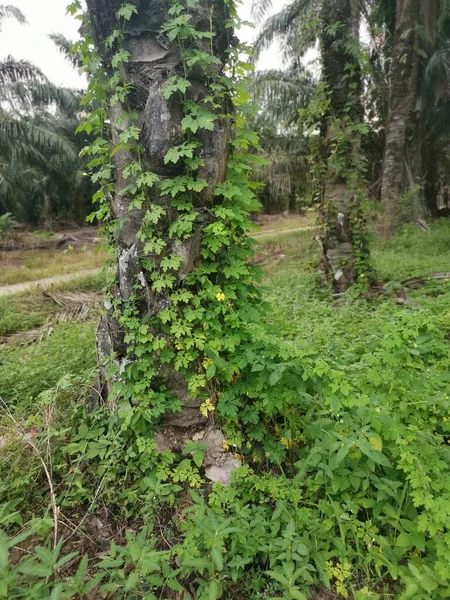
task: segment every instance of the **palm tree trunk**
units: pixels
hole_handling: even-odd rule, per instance
[[[392,53],[391,81],[388,125],[387,123],[385,154],[381,193],[382,214],[379,221],[379,232],[384,237],[390,237],[401,222],[402,198],[411,190],[420,184],[421,162],[421,150],[417,132],[417,113],[419,105],[420,57],[416,47],[417,39],[416,27],[420,24],[420,0],[397,0],[396,21]]]
[[[51,229],[53,221],[53,211],[50,197],[46,190],[44,190],[43,201],[43,209],[44,225],[46,229]]]
[[[132,198],[122,191],[126,186],[123,168],[134,159],[127,150],[120,150],[113,157],[116,169],[116,181],[111,203],[113,215],[121,225],[113,242],[117,250],[117,274],[113,296],[125,304],[134,296],[138,281],[144,289],[137,307],[142,318],[151,317],[153,322],[160,322],[156,317],[171,304],[168,295],[154,292],[142,267],[142,258],[160,261],[167,255],[182,257],[182,264],[175,276],[174,289],[182,288],[188,274],[200,265],[202,229],[212,221],[211,210],[214,187],[225,179],[228,155],[229,119],[219,118],[214,123],[214,131],[201,130],[202,153],[204,161],[198,172],[198,177],[206,180],[209,186],[197,194],[196,209],[199,213],[193,234],[188,240],[180,241],[169,235],[169,228],[178,214],[167,196],[159,197],[157,190],[152,202],[164,208],[167,215],[166,222],[159,222],[166,245],[165,255],[145,255],[143,244],[137,237],[147,209],[129,208]],[[167,21],[171,0],[159,0],[148,7],[148,0],[134,0],[138,13],[125,25],[123,46],[130,54],[128,62],[124,67],[126,81],[133,86],[133,91],[129,96],[127,109],[138,113],[140,140],[145,152],[140,159],[145,171],[151,171],[164,180],[181,174],[179,165],[165,164],[164,158],[169,149],[183,142],[180,125],[183,115],[181,104],[163,97],[162,86],[173,75],[185,76],[177,40],[171,42],[160,35],[161,26]],[[157,366],[158,375],[151,380],[152,391],[172,394],[182,402],[182,411],[162,416],[157,442],[159,449],[173,449],[183,447],[183,440],[203,431],[203,441],[216,447],[216,453],[223,453],[221,435],[200,412],[200,402],[189,397],[187,382],[183,376],[166,361]],[[108,397],[114,382],[108,375],[108,367],[112,356],[116,363],[124,367],[129,359],[124,332],[110,309],[99,323],[97,334],[98,357],[104,397]],[[202,50],[210,51],[212,46],[214,54],[220,61],[217,67],[218,73],[223,68],[230,32],[226,27],[228,16],[225,1],[201,0],[191,11],[191,23],[199,29],[210,26],[209,17],[212,16],[213,40],[199,41]],[[106,65],[110,66],[110,55],[102,43],[117,27],[115,15],[123,0],[87,0],[95,41]],[[190,78],[191,84],[188,93],[193,101],[199,101],[209,95],[207,75],[198,68]],[[117,146],[119,134],[128,126],[124,107],[116,104],[109,112],[112,142]],[[221,458],[221,465],[226,471],[234,468],[235,462],[231,455]],[[152,335],[168,337],[167,332],[152,330]],[[229,101],[225,100],[222,113],[230,112]],[[220,479],[225,473],[214,473]],[[214,205],[219,201],[216,195]]]
[[[323,194],[322,213],[325,231],[320,241],[321,259],[322,267],[330,280],[336,293],[341,293],[347,290],[356,279],[355,244],[358,244],[357,237],[358,222],[354,218],[358,205],[357,182],[358,178],[353,158],[357,159],[359,148],[358,138],[351,133],[349,125],[358,122],[361,117],[361,82],[357,56],[349,48],[349,44],[357,44],[359,39],[360,9],[358,0],[330,0],[323,4],[322,12],[323,32],[321,37],[323,74],[330,96],[329,112],[325,124],[326,158],[327,162]],[[336,144],[338,133],[348,133],[349,145],[345,169],[339,169],[331,156]],[[348,65],[354,64],[355,68],[349,72]],[[350,124],[346,119],[350,116]]]

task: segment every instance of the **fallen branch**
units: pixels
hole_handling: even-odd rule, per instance
[[[420,277],[410,278],[402,282],[403,287],[412,288],[419,287],[426,284],[428,281],[433,280],[439,281],[440,280],[450,280],[450,272],[442,272],[440,273],[433,273]]]

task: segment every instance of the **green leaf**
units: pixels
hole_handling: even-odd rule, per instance
[[[200,570],[201,572],[210,568],[210,561],[209,561],[205,559],[197,558],[193,558],[191,559],[186,559],[182,561],[182,566],[194,568]]]
[[[210,583],[208,592],[208,596],[209,600],[218,600],[220,597],[221,593],[219,584],[217,580],[212,580]]]
[[[88,563],[88,558],[87,556],[83,556],[83,557],[74,576],[74,580],[77,585],[80,586],[83,582],[85,578],[87,573]]]
[[[132,15],[138,13],[137,9],[135,5],[128,3],[124,3],[121,7],[116,13],[119,18],[123,18],[124,20],[129,21]]]
[[[185,158],[193,158],[194,152],[198,144],[194,142],[186,142],[180,145],[170,148],[166,154],[164,158],[164,164],[172,163],[176,164],[180,159]]]
[[[202,466],[203,462],[203,452],[199,451],[197,451],[192,453],[192,457],[197,467],[199,468]]]
[[[196,105],[196,109],[184,118],[181,123],[181,127],[183,132],[189,132],[196,133],[200,129],[205,129],[210,131],[214,131],[214,122],[217,118],[216,115],[205,108]]]
[[[171,578],[167,579],[166,584],[171,590],[181,592],[185,591],[185,588],[175,579],[169,579]]]
[[[56,558],[52,551],[44,547],[40,546],[36,546],[34,550],[36,555],[37,555],[44,564],[49,565],[54,565],[56,561]]]
[[[383,447],[383,443],[380,437],[369,437],[368,440],[374,450],[377,451],[382,452]]]
[[[4,538],[6,538],[6,539],[2,539],[2,536],[3,532],[0,532],[0,570],[4,569],[7,565],[9,560],[9,554],[6,541],[7,540],[6,536],[5,534]]]
[[[206,369],[206,378],[209,380],[213,378],[216,372],[216,365],[213,363],[209,363]]]
[[[307,600],[307,599],[306,595],[301,592],[298,588],[290,588],[288,593],[293,600]]]
[[[139,140],[140,132],[139,128],[135,126],[130,126],[122,132],[119,136],[119,142],[122,144],[126,144],[131,140]]]
[[[50,596],[50,600],[60,600],[62,597],[63,587],[63,583],[60,582],[54,587]]]
[[[24,561],[18,565],[17,570],[21,573],[25,575],[29,575],[33,577],[38,577],[47,578],[51,576],[53,571],[51,567],[46,566],[37,564],[31,561]]]
[[[277,581],[287,588],[289,588],[290,584],[289,580],[282,572],[278,571],[269,570],[265,573],[273,579]]]
[[[284,366],[280,366],[275,369],[271,374],[269,378],[269,382],[271,386],[275,385],[280,380],[284,373],[286,369],[286,367]]]
[[[216,566],[218,571],[222,571],[224,566],[222,552],[219,547],[214,547],[211,552],[211,556]]]
[[[357,444],[361,451],[363,453],[370,459],[374,461],[377,464],[388,467],[391,467],[391,464],[384,454],[378,451],[374,450],[369,442],[365,440],[359,440]]]
[[[112,58],[111,61],[111,65],[113,68],[117,68],[121,63],[128,63],[128,60],[130,56],[130,53],[124,49],[120,49]]]
[[[61,568],[69,562],[80,553],[76,552],[78,551],[75,551],[61,557],[56,564],[56,569],[60,569]]]
[[[186,79],[176,76],[172,76],[163,84],[162,89],[162,93],[165,99],[170,99],[173,94],[177,92],[180,92],[184,94],[191,85],[190,81]]]

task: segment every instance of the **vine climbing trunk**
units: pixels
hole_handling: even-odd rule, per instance
[[[361,81],[358,51],[359,43],[360,9],[359,0],[331,0],[322,4],[322,33],[321,38],[323,73],[329,101],[324,130],[325,151],[325,167],[322,210],[322,216],[324,223],[324,233],[320,240],[321,257],[322,267],[332,284],[335,293],[345,292],[356,280],[358,268],[356,254],[361,255],[363,251],[362,221],[359,212],[359,184],[360,138],[354,127],[361,121]]]
[[[230,270],[237,250],[243,259],[243,276],[248,248],[244,227],[235,222],[226,227],[224,219],[239,216],[241,209],[235,205],[234,213],[223,213],[236,192],[225,193],[227,166],[234,141],[229,137],[234,113],[224,69],[233,41],[228,4],[225,0],[138,0],[123,6],[122,0],[86,0],[93,38],[111,89],[106,94],[107,111],[103,116],[109,132],[108,153],[113,164],[102,168],[107,174],[103,187],[111,240],[117,255],[117,270],[114,284],[96,335],[101,379],[99,395],[116,406],[123,401],[146,408],[146,418],[157,423],[156,441],[159,450],[181,450],[186,440],[206,443],[205,467],[210,480],[226,481],[237,463],[223,448],[224,437],[213,418],[217,393],[213,377],[221,345],[228,335],[221,325],[237,311],[229,304],[227,287],[234,280]]]
[[[386,238],[390,237],[401,222],[402,214],[414,212],[412,207],[401,207],[402,200],[408,192],[420,187],[421,163],[421,147],[417,132],[417,118],[419,109],[420,87],[420,58],[418,42],[421,8],[421,0],[397,0],[395,29],[393,42],[390,84],[389,115],[386,133],[386,141],[381,193],[382,213],[379,220],[379,233]]]

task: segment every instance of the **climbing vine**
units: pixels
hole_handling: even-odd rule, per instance
[[[125,426],[141,433],[154,431],[162,414],[177,412],[182,408],[180,399],[168,390],[163,375],[173,369],[187,380],[189,396],[202,402],[199,409],[204,417],[219,414],[228,436],[227,447],[241,448],[244,441],[242,430],[261,447],[260,456],[281,456],[286,448],[265,435],[264,412],[274,412],[263,400],[253,401],[251,385],[241,384],[248,372],[265,370],[273,385],[282,375],[278,363],[255,364],[259,347],[269,362],[275,351],[264,345],[262,332],[256,333],[261,301],[259,288],[255,285],[258,274],[248,261],[252,253],[249,213],[258,207],[250,177],[251,170],[262,161],[254,151],[258,143],[255,133],[248,128],[246,118],[248,96],[246,89],[247,64],[241,61],[241,48],[230,41],[226,67],[222,70],[213,50],[212,12],[209,30],[198,30],[191,23],[191,12],[198,0],[174,0],[160,33],[179,46],[183,75],[171,75],[162,86],[162,95],[182,107],[182,141],[168,150],[164,157],[165,165],[176,167],[176,175],[162,176],[147,168],[136,115],[128,106],[133,89],[123,77],[123,68],[130,56],[123,46],[124,24],[136,14],[136,7],[126,2],[117,13],[118,27],[104,43],[112,55],[107,69],[87,37],[76,48],[82,55],[91,82],[84,103],[97,105],[79,129],[96,137],[84,151],[91,159],[92,179],[100,187],[93,200],[100,206],[92,217],[102,221],[114,249],[115,237],[122,226],[111,210],[116,173],[113,158],[119,151],[128,157],[122,172],[125,184],[120,194],[131,198],[129,210],[144,210],[142,222],[137,236],[142,248],[134,289],[126,301],[110,292],[107,303],[125,334],[126,353],[120,362],[111,357],[109,376],[114,382],[114,403],[129,402],[134,408],[126,413]],[[204,163],[202,131],[213,131],[218,122],[228,129],[228,162],[226,178],[211,190],[207,180],[199,174]],[[186,274],[180,273],[184,269],[183,244],[197,236],[201,239],[200,262]],[[200,68],[206,80],[207,94],[195,101],[187,93],[192,84],[190,77]],[[109,142],[109,116],[119,104],[122,108],[120,119],[121,131]],[[234,2],[227,0],[229,19],[226,25],[230,35],[238,20]],[[149,293],[158,309],[152,314],[141,314],[140,303]],[[209,52],[196,48],[194,42],[211,40]],[[76,1],[71,10],[80,9]],[[116,250],[120,262],[122,250]]]
[[[318,83],[315,96],[306,108],[300,111],[301,120],[311,139],[311,150],[309,158],[321,206],[321,217],[324,231],[320,244],[322,266],[331,281],[336,292],[341,293],[355,280],[370,281],[374,275],[370,263],[363,211],[366,198],[364,191],[367,167],[361,147],[362,140],[369,130],[362,118],[361,91],[362,73],[368,60],[365,53],[352,33],[345,32],[343,23],[338,22],[327,25],[322,24],[322,36],[324,69],[331,81]],[[333,80],[335,69],[330,73],[333,60],[338,61],[342,68],[337,81]]]

